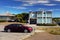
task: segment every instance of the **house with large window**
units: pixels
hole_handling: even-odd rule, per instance
[[[38,11],[34,12],[29,12],[29,23],[32,24],[52,24],[52,11]]]
[[[3,14],[0,14],[0,20],[4,20],[9,21],[10,20],[14,20],[15,15],[13,15],[8,12],[7,12]]]

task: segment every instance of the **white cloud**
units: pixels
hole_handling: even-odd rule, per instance
[[[15,0],[13,1],[18,1],[25,2],[31,4],[43,3],[49,3],[49,1],[47,0]]]
[[[14,8],[21,9],[28,9],[25,7],[16,7]]]
[[[60,10],[60,9],[50,9],[46,11],[51,11]]]
[[[49,11],[54,11],[52,9],[48,9],[50,10],[46,10]]]
[[[60,10],[60,9],[53,9],[56,10]]]
[[[31,11],[33,10],[28,10]]]
[[[33,4],[23,4],[20,6],[33,6]]]
[[[57,4],[44,4],[42,5],[51,6],[55,6]]]
[[[56,1],[60,1],[60,0],[53,0]]]
[[[10,8],[21,9],[28,9],[25,7],[21,7],[23,6],[18,7],[6,6],[6,7]]]
[[[41,8],[37,9],[37,11],[41,11],[46,9],[44,8]]]

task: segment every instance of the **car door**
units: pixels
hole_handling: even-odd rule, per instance
[[[14,24],[13,27],[13,31],[18,31],[18,28],[16,24]]]
[[[23,32],[24,29],[22,25],[19,24],[18,26],[18,30],[21,32]]]

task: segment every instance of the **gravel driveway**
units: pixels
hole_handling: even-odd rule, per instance
[[[25,39],[26,40],[60,40],[60,35],[53,35],[46,32],[39,32],[41,33],[36,33],[36,34],[30,37]]]
[[[30,33],[11,33],[3,32],[4,25],[0,25],[0,40],[21,40],[28,35],[32,34]]]

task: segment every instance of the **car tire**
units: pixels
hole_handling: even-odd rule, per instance
[[[27,31],[25,28],[24,33],[28,33],[28,29]]]
[[[11,30],[9,29],[7,30],[5,31],[7,32],[11,32]]]

